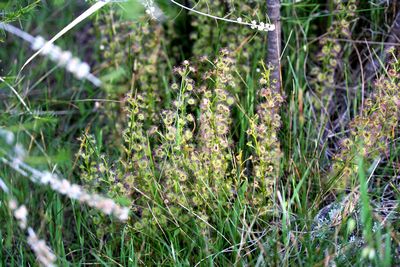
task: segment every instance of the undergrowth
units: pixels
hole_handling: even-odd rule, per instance
[[[0,35],[0,215],[0,266],[68,265],[135,266],[254,266],[394,266],[400,264],[398,226],[399,173],[398,124],[400,104],[398,50],[396,21],[398,8],[394,1],[281,1],[281,66],[267,65],[268,31],[273,30],[266,12],[271,1],[178,1],[147,1],[109,2],[56,41],[57,47],[74,55],[78,61],[55,65],[62,56],[54,45],[50,54],[45,51],[25,65],[32,54],[31,46],[14,36],[3,25]],[[90,6],[99,5],[97,1],[6,1],[0,4],[0,22],[11,24],[32,35],[49,40]],[[80,62],[87,62],[92,75],[102,82],[98,88],[87,81],[78,79]],[[272,73],[277,70],[282,72],[282,85]]]

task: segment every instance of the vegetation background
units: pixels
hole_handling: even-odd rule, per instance
[[[295,0],[269,1],[216,0],[154,1],[109,2],[56,41],[56,45],[90,65],[92,73],[103,82],[99,87],[70,73],[75,68],[53,63],[51,55],[37,57],[25,65],[34,52],[29,44],[1,28],[0,37],[0,183],[0,266],[71,265],[128,266],[395,266],[400,264],[399,209],[399,167],[398,124],[400,103],[398,50],[400,34],[399,1],[365,0]],[[11,24],[34,36],[41,36],[48,41],[97,1],[0,1],[0,22]],[[45,170],[80,185],[88,191],[101,194],[130,209],[129,219],[122,222],[105,210],[108,206],[85,205],[59,187],[42,185],[32,177],[44,178]],[[29,223],[57,257],[45,263],[42,250],[36,250],[20,223]],[[278,24],[270,15],[274,4],[280,3],[280,27],[268,32],[261,27],[271,23]],[[29,211],[26,222],[22,219],[10,200],[16,200]],[[32,176],[20,171],[21,164],[14,159],[24,161]],[[234,21],[229,22],[199,14],[189,9]],[[163,15],[154,20],[155,10],[161,10]]]

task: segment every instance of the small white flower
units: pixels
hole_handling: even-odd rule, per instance
[[[39,50],[45,43],[46,42],[44,38],[40,36],[37,36],[34,40],[34,41],[31,46],[32,49],[35,50]]]
[[[53,51],[55,46],[51,43],[46,43],[43,47],[41,53],[41,54],[46,56],[47,55],[48,55]]]
[[[54,46],[52,50],[53,51],[50,51],[49,55],[50,59],[54,61],[58,61],[62,53],[62,51],[60,47],[56,46]]]
[[[68,193],[68,196],[73,199],[78,199],[82,192],[81,188],[79,188],[81,187],[75,184],[72,184]]]
[[[72,53],[68,51],[63,51],[65,52],[62,52],[58,60],[59,60],[59,64],[64,65],[65,65],[70,61],[72,57]]]
[[[100,208],[106,215],[110,215],[113,210],[115,206],[115,202],[110,199],[105,199],[98,203],[99,210]]]
[[[87,63],[83,62],[77,67],[76,72],[76,74],[75,72],[77,78],[79,79],[83,79],[83,78],[87,77],[87,76],[90,72],[90,67]]]
[[[275,29],[275,25],[273,24],[267,24],[266,28],[267,28],[268,31],[274,31]]]
[[[40,179],[40,181],[41,183],[46,184],[50,182],[51,180],[52,182],[53,177],[52,173],[45,171],[47,172],[44,172]]]
[[[56,266],[55,262],[57,258],[51,250],[46,244],[44,240],[40,240],[32,228],[28,228],[28,236],[27,240],[29,245],[34,252],[36,256],[37,260],[40,264],[42,266]]]
[[[83,203],[87,203],[89,202],[91,198],[90,199],[90,194],[89,196],[86,192],[82,194],[81,194],[78,200]]]
[[[50,181],[50,185],[52,189],[58,192],[59,192],[59,188],[61,187],[61,181],[60,181],[57,179],[53,179],[51,180]]]
[[[26,225],[28,212],[25,206],[23,205],[14,211],[14,216],[19,222],[21,228],[25,229]]]
[[[62,194],[67,194],[69,192],[71,185],[69,181],[65,179],[63,179],[60,184],[59,191]]]
[[[122,208],[122,210],[121,208],[118,216],[119,220],[124,221],[128,220],[129,216],[129,208]]]
[[[76,73],[78,67],[81,63],[81,61],[77,58],[73,58],[67,63],[66,68],[69,72]]]
[[[243,23],[241,22],[243,21],[241,17],[237,18],[237,22],[239,23]]]

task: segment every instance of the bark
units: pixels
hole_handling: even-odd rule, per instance
[[[268,38],[267,43],[268,47],[267,64],[273,67],[273,69],[271,72],[271,77],[272,84],[271,82],[272,89],[277,92],[281,92],[281,86],[282,82],[281,75],[281,64],[280,60],[281,48],[281,33],[280,10],[280,0],[267,0],[267,14],[270,20],[271,24],[275,24],[275,31],[268,31]]]

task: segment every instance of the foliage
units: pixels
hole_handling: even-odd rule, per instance
[[[32,53],[29,46],[6,32],[1,32],[0,67],[0,211],[0,266],[50,265],[55,261],[59,266],[92,264],[108,266],[166,265],[177,266],[207,265],[234,266],[263,265],[345,266],[349,265],[388,266],[399,265],[398,217],[399,179],[398,119],[400,107],[398,49],[387,50],[385,42],[398,11],[394,1],[370,1],[281,1],[282,49],[282,91],[278,90],[271,73],[280,67],[266,64],[268,34],[263,27],[269,23],[266,1],[217,0],[179,1],[186,9],[169,1],[142,0],[108,4],[57,40],[57,45],[88,64],[92,73],[102,81],[101,88],[76,78],[44,57],[38,57],[21,69]],[[1,4],[0,20],[48,40],[97,1],[10,1]],[[371,62],[377,68],[373,78],[363,75]],[[124,223],[127,213],[120,206],[129,207],[129,218]],[[154,16],[161,9],[164,16]]]

